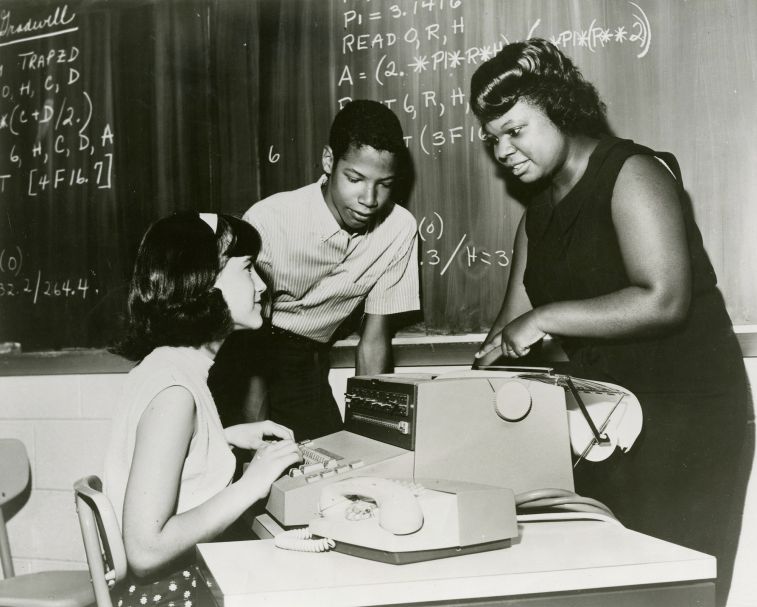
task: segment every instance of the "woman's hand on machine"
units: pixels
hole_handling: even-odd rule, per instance
[[[546,333],[539,328],[536,322],[536,316],[533,310],[520,316],[507,324],[501,332],[497,333],[486,340],[475,356],[478,366],[484,366],[490,364],[501,356],[512,358],[519,358],[529,353],[531,346],[545,337]]]

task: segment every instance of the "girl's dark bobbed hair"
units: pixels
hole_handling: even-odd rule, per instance
[[[504,115],[521,99],[540,108],[558,128],[567,134],[597,136],[608,132],[605,107],[593,85],[585,80],[572,61],[551,43],[543,39],[533,38],[526,41],[509,44],[493,57],[478,67],[471,80],[470,102],[471,108],[481,123],[485,124]]]
[[[181,212],[155,221],[146,231],[138,250],[131,281],[128,299],[126,337],[113,347],[114,351],[132,360],[140,360],[159,346],[198,346],[226,337],[233,325],[229,310],[221,292],[214,286],[217,276],[229,258],[250,255],[254,260],[260,249],[260,238],[256,230],[243,220],[219,213],[215,230],[195,212]]]

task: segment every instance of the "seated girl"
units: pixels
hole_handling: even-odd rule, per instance
[[[195,544],[214,540],[248,508],[267,495],[272,484],[286,468],[302,459],[290,429],[269,421],[223,428],[207,384],[208,371],[224,338],[236,329],[257,329],[262,325],[261,296],[266,287],[252,266],[260,245],[259,234],[247,223],[231,216],[185,212],[156,221],[146,232],[137,255],[128,299],[128,333],[116,351],[139,363],[127,376],[122,397],[114,416],[111,440],[105,466],[105,490],[120,518],[131,580],[113,589],[113,605],[198,605],[199,584],[192,563]],[[232,447],[255,450],[255,456],[240,479],[232,483],[235,465]]]

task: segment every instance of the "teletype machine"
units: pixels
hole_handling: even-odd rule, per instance
[[[308,530],[289,540],[282,538],[282,543],[308,538],[311,533],[324,538],[317,547],[298,547],[307,550],[319,550],[336,545],[336,549],[368,558],[401,563],[504,547],[517,535],[514,495],[545,488],[573,491],[573,465],[582,460],[602,461],[616,449],[629,450],[641,428],[641,410],[634,395],[618,386],[559,375],[541,369],[470,371],[445,374],[393,374],[349,378],[345,398],[345,429],[300,445],[305,461],[273,484],[267,504],[267,514],[258,517],[252,527],[260,537],[276,536],[282,529],[309,525]]]

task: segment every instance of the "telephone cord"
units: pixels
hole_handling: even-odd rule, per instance
[[[334,540],[327,538],[313,538],[310,529],[306,527],[282,531],[273,538],[275,546],[284,549],[305,552],[324,552],[334,548],[335,544]]]

